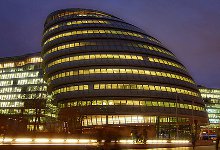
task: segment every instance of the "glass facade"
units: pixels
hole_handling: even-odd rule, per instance
[[[10,124],[13,126],[17,125],[21,122],[23,122],[23,126],[25,126],[26,130],[31,131],[35,130],[36,131],[41,131],[45,130],[45,114],[47,94],[47,86],[43,79],[42,68],[41,64],[42,60],[39,52],[34,54],[29,54],[21,56],[2,58],[0,58],[0,115],[8,118],[7,122],[14,122]]]
[[[196,84],[184,66],[176,57],[172,52],[162,45],[160,41],[145,32],[139,28],[126,22],[121,19],[106,13],[98,11],[85,9],[65,9],[53,12],[47,18],[45,23],[42,44],[43,69],[45,73],[44,78],[48,84],[48,92],[52,95],[52,99],[59,109],[59,118],[69,127],[68,132],[73,132],[78,129],[94,127],[95,126],[107,126],[111,127],[116,125],[133,127],[153,125],[158,137],[160,134],[172,135],[176,132],[171,128],[178,128],[180,134],[190,135],[191,127],[195,120],[201,125],[207,123],[207,114],[205,110],[205,106]]]
[[[184,137],[189,137],[192,125],[196,121],[199,125],[203,125],[207,123],[207,115],[206,110],[209,114],[210,126],[217,127],[220,121],[218,105],[220,92],[218,90],[200,89],[202,96],[205,100],[207,108],[206,109],[197,86],[185,67],[170,50],[163,46],[161,42],[136,26],[127,23],[121,19],[106,13],[94,10],[80,9],[66,9],[53,12],[47,18],[45,23],[42,44],[42,52],[20,56],[4,58],[0,58],[0,115],[8,118],[7,121],[15,128],[21,121],[26,131],[53,131],[54,122],[59,109],[59,118],[63,124],[63,130],[69,133],[73,133],[78,129],[109,126],[107,127],[124,126],[132,130],[138,127],[144,128],[156,136],[175,136],[177,130]]]
[[[202,86],[199,86],[199,90],[204,101],[206,106],[206,110],[208,114],[209,121],[209,125],[202,127],[206,130],[207,134],[209,129],[210,134],[213,133],[215,133],[216,128],[219,128],[220,126],[220,89],[211,88],[207,88]]]

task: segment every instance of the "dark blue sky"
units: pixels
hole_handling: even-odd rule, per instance
[[[157,38],[168,48],[172,51],[187,68],[197,83],[209,87],[213,87],[220,88],[220,0],[146,0],[0,0],[0,57],[19,55],[40,51],[41,47],[40,45],[42,36],[43,24],[48,14],[58,9],[69,8],[88,8],[101,10],[110,13],[123,19],[128,22],[133,24],[143,29],[151,35]]]

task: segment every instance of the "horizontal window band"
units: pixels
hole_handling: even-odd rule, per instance
[[[186,77],[172,73],[157,71],[148,70],[138,69],[130,69],[119,68],[102,68],[100,69],[88,69],[82,70],[70,71],[64,72],[54,75],[49,78],[48,77],[48,82],[50,82],[56,79],[73,76],[85,75],[96,74],[126,74],[143,75],[156,76],[160,77],[164,77],[181,80],[187,82],[192,83],[190,84],[194,84],[196,83],[192,80]]]
[[[21,92],[20,92],[16,94],[12,93],[4,94],[5,93],[1,94],[0,93],[0,98],[2,101],[6,101],[10,100],[11,101],[16,100],[14,101],[21,100],[35,100],[37,98],[41,99],[45,99],[46,100],[48,95],[46,91],[39,91],[41,92],[35,91],[34,93],[32,92],[26,92],[26,94],[21,94]],[[32,94],[29,94],[30,93]]]
[[[174,62],[159,58],[148,57],[148,60],[151,62],[153,62],[167,65],[182,69],[182,70],[187,71],[185,67],[182,65],[178,64]]]
[[[135,55],[121,54],[92,54],[88,55],[81,55],[69,57],[61,58],[63,59],[58,59],[52,62],[47,65],[48,68],[54,65],[55,65],[65,62],[71,62],[80,60],[97,59],[120,59],[137,60],[143,60],[143,58],[144,57]]]
[[[10,59],[7,63],[7,61],[3,63],[0,63],[0,69],[3,68],[8,68],[19,67],[24,66],[28,64],[40,63],[44,60],[40,57],[29,57],[25,59],[20,61],[10,61]]]
[[[43,54],[43,58],[44,57],[49,54],[52,53],[59,51],[68,49],[73,48],[88,46],[104,46],[103,44],[102,44],[98,42],[72,42],[74,43],[70,43],[58,46],[48,50]],[[151,51],[155,51],[161,53],[171,56],[175,57],[172,53],[167,50],[148,44],[142,44],[130,42],[128,43],[113,43],[110,45],[111,44],[107,45],[104,45],[107,46],[123,46],[134,47],[146,49]]]
[[[76,86],[72,86],[60,88],[52,92],[52,95],[56,95],[56,94],[68,92],[75,91],[79,91],[88,90],[89,88],[89,86],[87,85],[74,85]]]
[[[80,24],[109,24],[110,22],[109,21],[99,20],[76,20],[78,21],[73,21],[63,22],[65,23],[55,25],[51,27],[44,32],[44,35],[50,31],[55,30],[53,29],[57,29],[64,26],[68,26]]]
[[[199,97],[199,94],[195,92],[188,90],[180,88],[173,87],[167,86],[150,85],[132,84],[94,84],[93,86],[93,90],[132,90],[149,91],[158,91],[172,93],[176,93],[198,97]],[[52,90],[52,95],[54,95],[62,93],[70,92],[74,91],[78,91],[89,90],[89,85],[74,85],[76,86],[72,86],[64,87],[60,88],[53,91]]]
[[[154,100],[156,101],[144,100],[91,100],[89,101],[76,101],[72,102],[58,103],[58,107],[60,108],[73,107],[80,106],[78,107],[89,106],[111,106],[115,105],[128,106],[141,106],[158,107],[173,108],[177,108],[188,109],[192,110],[205,111],[205,108],[200,106],[190,104],[182,103],[176,102],[178,103],[172,102],[162,101]]]
[[[189,90],[181,89],[183,88],[178,88],[167,86],[150,85],[133,84],[94,84],[94,90],[138,90],[155,91],[159,91],[166,92],[177,93],[199,97],[199,94],[195,92]]]
[[[60,18],[66,16],[80,16],[78,17],[83,16],[87,16],[102,17],[113,17],[111,16],[110,15],[99,12],[87,11],[65,11],[67,12],[63,12],[52,16],[52,20]]]
[[[89,54],[85,55],[81,55],[69,57],[61,58],[49,63],[47,66],[49,68],[55,65],[67,62],[72,62],[82,60],[102,59],[118,59],[135,60],[144,60],[142,56],[133,55],[119,54],[92,54],[88,55]],[[159,63],[164,65],[168,65],[174,67],[179,68],[185,71],[187,71],[185,67],[179,64],[178,63],[163,59],[159,58],[155,58],[150,57],[146,58],[151,62],[155,63]]]
[[[111,34],[115,35],[113,34],[120,35],[131,36],[140,38],[144,38],[144,36],[143,36],[140,34],[139,34],[132,32],[127,31],[115,30],[103,30],[105,29],[101,30],[102,29],[98,30],[99,29],[95,30],[79,30],[68,32],[62,33],[54,36],[46,40],[43,44],[44,45],[45,45],[49,42],[54,41],[52,40],[58,39],[63,37],[67,37],[76,35],[91,34]]]

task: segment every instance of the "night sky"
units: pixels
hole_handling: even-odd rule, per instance
[[[220,88],[220,0],[148,0],[0,0],[0,57],[13,56],[36,52],[41,50],[41,41],[44,22],[48,14],[58,9],[71,8],[87,8],[100,10],[114,15],[145,30],[146,32],[160,40],[166,47],[172,51],[187,68],[194,79],[199,84],[207,87]]]

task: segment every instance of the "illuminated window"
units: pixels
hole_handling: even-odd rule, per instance
[[[169,102],[157,101],[159,100],[155,101],[135,100],[93,100],[92,102],[90,101],[78,101],[78,103],[71,103],[71,106],[69,102],[67,106],[66,104],[66,107],[85,106],[89,106],[94,105],[92,106],[101,105],[99,106],[106,105],[124,105],[141,106],[146,106],[153,107],[151,106],[162,107],[167,107],[185,109],[192,109],[192,107],[192,105],[180,103],[177,103],[177,106],[176,103]],[[199,106],[193,106],[194,107],[193,109],[199,111],[205,111],[203,107]],[[63,105],[62,103],[58,105],[63,107],[61,108],[64,108],[64,103]],[[217,113],[216,111],[212,111],[212,113]],[[220,112],[220,111],[218,112],[219,114]],[[188,107],[189,106],[191,107]],[[210,113],[210,110],[209,111]]]
[[[39,75],[39,71],[30,71],[26,72],[22,72],[8,73],[4,73],[0,74],[1,79],[5,79],[20,78],[34,77],[38,77]]]
[[[116,42],[110,42],[113,43],[108,45],[111,46],[113,44],[115,46],[122,46],[120,45],[126,46],[142,48],[149,50],[150,50],[166,54],[167,55],[175,57],[172,53],[167,50],[154,46],[152,46],[148,44],[138,44],[133,42],[125,43],[120,43],[120,44]],[[99,46],[103,45],[103,43],[97,42],[73,42],[75,43],[71,43],[63,45],[58,46],[48,50],[48,51],[44,53],[44,56],[46,56],[46,55],[51,53],[54,52],[67,49],[70,48],[86,46],[86,45],[88,46],[101,45]],[[152,47],[152,49],[149,48]]]
[[[180,68],[186,71],[186,68],[183,66],[174,62],[169,61],[162,59],[149,57],[148,58],[150,62],[154,62],[163,64],[172,66],[178,68]]]
[[[59,59],[52,62],[48,64],[48,67],[50,67],[61,63],[68,62],[83,60],[92,59],[130,59],[139,60],[143,60],[143,57],[141,56],[136,57],[135,55],[131,55],[115,54],[95,54],[93,55],[85,55],[75,56]]]
[[[54,36],[50,38],[44,42],[44,45],[48,43],[49,42],[54,41],[52,40],[58,39],[64,37],[76,35],[85,34],[97,34],[95,33],[102,34],[112,34],[123,35],[127,35],[141,38],[145,38],[140,34],[139,34],[127,31],[123,31],[109,30],[77,30],[79,31],[75,31],[64,33],[59,34]]]
[[[156,121],[156,116],[146,116],[130,115],[109,115],[108,118],[108,124],[127,124],[136,123],[134,124],[141,123],[155,123]],[[87,116],[83,119],[82,124],[84,126],[97,125],[101,125],[106,124],[106,116],[104,115],[90,115],[92,116]]]
[[[78,16],[85,16],[100,17],[110,17],[112,16],[102,13],[98,12],[86,11],[76,11],[78,12],[75,11],[73,12],[66,12],[55,15],[52,17],[53,20],[59,18],[63,17],[64,16],[73,16],[71,15]]]
[[[55,25],[50,28],[43,33],[46,34],[46,33],[55,29],[57,29],[64,26],[69,26],[79,24],[92,24],[96,23],[97,25],[97,23],[102,24],[109,24],[109,21],[95,20],[80,20],[76,21],[71,21],[60,24]]]
[[[155,73],[155,71],[148,70],[134,69],[117,69],[119,68],[111,69],[107,69],[101,68],[103,69],[96,69],[82,70],[78,70],[66,72],[60,73],[53,76],[48,79],[48,82],[50,82],[54,80],[54,79],[66,77],[71,76],[85,75],[92,74],[110,74],[108,73],[114,74],[112,73],[119,74],[135,74],[156,76],[160,76],[170,78],[181,80],[195,84],[194,81],[186,77],[181,76],[176,74],[171,73],[159,72]],[[168,87],[167,86],[165,90],[164,88],[166,87],[162,88],[163,91],[170,91],[171,93],[171,89]],[[155,87],[157,88],[159,88],[160,87]],[[155,88],[154,87],[150,87],[153,88]],[[146,86],[145,88],[147,88]]]
[[[33,63],[37,63],[42,62],[42,58],[40,57],[32,57],[34,58],[29,58],[24,61],[20,61],[10,62],[0,64],[0,68],[7,68],[18,67],[23,66],[27,64]]]
[[[75,91],[88,90],[88,85],[77,85],[75,86],[65,87],[58,89],[57,89],[51,93],[53,94],[51,95],[56,95],[56,94],[68,92]]]
[[[160,91],[169,92],[171,91],[166,91],[167,87],[163,86],[157,86],[157,88],[154,87],[156,86],[150,85],[143,85],[127,84],[118,84],[118,86],[115,86],[112,87],[111,84],[94,84],[94,90],[96,86],[96,90],[99,86],[99,89],[116,89],[116,88],[117,87],[117,89],[130,89],[143,90],[148,90],[148,89],[154,91]],[[178,91],[178,93],[194,96],[198,97],[199,95],[198,93],[191,91],[183,89],[178,88],[170,87],[172,89],[171,92],[175,92]],[[146,86],[150,87],[147,89]]]

